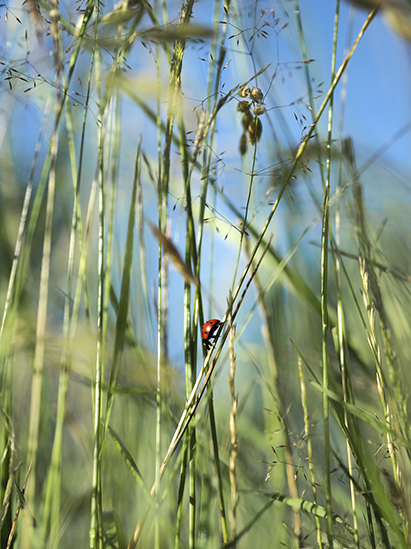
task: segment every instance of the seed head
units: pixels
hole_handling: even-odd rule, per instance
[[[255,87],[251,90],[250,94],[251,98],[258,103],[261,103],[263,100],[263,94],[260,88]]]
[[[249,86],[242,86],[239,92],[240,97],[246,97],[250,95],[250,90]]]
[[[244,113],[248,112],[250,107],[250,103],[247,101],[240,101],[237,106],[237,111]]]
[[[239,144],[239,148],[241,156],[243,156],[246,154],[247,150],[247,141],[246,132],[244,132],[241,136]]]
[[[258,104],[260,105],[256,105],[253,109],[253,113],[255,116],[259,116],[265,113],[266,111],[266,109],[264,105],[262,104]]]
[[[245,130],[247,130],[249,126],[252,122],[253,121],[253,117],[251,113],[249,111],[245,113],[242,118],[242,124]]]

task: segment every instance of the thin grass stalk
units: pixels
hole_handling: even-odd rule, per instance
[[[58,531],[60,527],[61,482],[63,435],[64,419],[66,410],[65,406],[68,387],[69,373],[69,367],[67,350],[61,360],[61,371],[59,381],[56,422],[51,461],[47,482],[46,494],[42,530],[42,545],[46,547],[46,539],[49,538],[49,544],[53,545],[58,537]],[[50,524],[50,531],[47,536],[47,528],[49,522]],[[66,337],[68,336],[68,326],[67,328]]]
[[[167,288],[167,260],[164,256],[161,242],[159,242],[158,257],[158,289],[157,294],[158,298],[157,311],[158,330],[157,347],[157,382],[156,393],[155,448],[155,463],[156,479],[155,483],[156,487],[154,495],[156,504],[156,512],[154,544],[155,549],[159,549],[160,545],[160,532],[159,511],[161,494],[160,493],[160,476],[158,472],[160,467],[161,459],[161,419],[162,397],[161,393],[162,367],[166,360],[166,319],[164,318],[166,310]],[[159,198],[159,222],[160,230],[169,237],[164,218],[164,200],[167,201],[167,193],[160,191]],[[161,228],[164,223],[164,229]]]
[[[329,201],[331,181],[332,141],[333,110],[334,104],[334,93],[332,92],[330,96],[328,118],[327,159],[326,185],[324,195],[323,228],[321,247],[321,285],[322,327],[322,356],[323,378],[323,387],[328,390],[329,377],[328,336],[328,256],[329,234],[331,230],[329,212]],[[324,431],[324,465],[325,487],[327,518],[327,536],[329,545],[331,549],[333,548],[333,543],[332,500],[330,458],[329,421],[329,403],[328,396],[324,393],[323,397]],[[331,83],[334,80],[336,63],[338,29],[339,15],[339,0],[337,0],[336,7],[333,42],[332,64],[331,71]]]
[[[101,74],[99,52],[95,57],[97,92],[99,99],[98,146],[97,165],[98,199],[99,218],[98,223],[98,280],[97,303],[97,339],[94,380],[92,385],[93,401],[93,462],[91,506],[90,533],[90,549],[99,549],[102,541],[102,512],[101,489],[101,463],[102,429],[101,425],[104,375],[104,341],[103,337],[104,331],[104,301],[105,263],[105,202],[104,167],[104,105],[101,90]],[[99,14],[98,4],[96,2],[94,15],[95,21],[95,48],[97,48],[97,33]]]
[[[237,418],[238,398],[236,394],[235,387],[236,359],[234,352],[235,328],[232,324],[231,314],[229,320],[231,328],[230,329],[229,343],[230,369],[228,380],[229,389],[231,398],[231,406],[229,422],[230,442],[229,474],[231,491],[231,506],[230,519],[231,537],[234,543],[236,538],[237,528],[237,513],[238,499],[237,474],[238,441],[237,424]]]
[[[196,545],[196,520],[197,508],[196,485],[196,470],[197,466],[196,453],[196,432],[194,424],[190,426],[186,433],[184,446],[188,451],[183,453],[182,458],[186,460],[186,463],[182,463],[182,470],[183,476],[180,477],[180,490],[181,496],[185,477],[185,470],[188,461],[189,465],[188,516],[188,531],[189,547],[193,549]],[[185,366],[186,398],[188,398],[192,390],[196,377],[196,362],[197,354],[193,344],[191,328],[191,284],[185,280],[184,285],[184,348]],[[191,182],[189,178],[189,161],[185,144],[185,129],[183,119],[179,119],[180,150],[182,161],[183,177],[185,182],[186,200],[191,206]],[[195,236],[189,214],[186,219],[186,235],[185,258],[186,265],[191,265],[192,249],[195,244]],[[180,503],[182,508],[183,498],[181,497]]]
[[[158,167],[158,182],[162,182],[162,138],[163,132],[165,133],[166,129],[162,122],[162,114],[161,103],[162,89],[161,72],[161,68],[160,61],[161,63],[160,49],[158,43],[157,45],[157,86],[157,103],[156,120],[155,118],[157,129],[157,145]]]
[[[189,531],[189,547],[193,549],[196,547],[196,526],[197,504],[196,475],[197,468],[196,455],[197,451],[195,426],[191,423],[188,427],[186,435],[188,440],[189,450],[189,457],[188,455],[189,463],[189,523],[188,527]]]
[[[333,93],[330,98],[328,125],[328,136],[327,177],[324,195],[323,217],[321,247],[321,306],[322,328],[322,357],[323,379],[323,387],[328,390],[329,378],[328,339],[328,259],[329,227],[330,220],[329,215],[330,176],[331,164],[331,147],[332,125],[333,103]],[[328,397],[324,392],[323,396],[324,448],[324,466],[325,488],[327,519],[327,535],[329,546],[333,548],[332,498],[331,487],[330,456],[329,425],[329,404]],[[334,29],[334,39],[332,79],[334,75],[334,69],[336,38],[336,26]]]
[[[185,478],[185,470],[189,462],[189,477],[188,504],[189,508],[188,517],[188,529],[189,547],[195,548],[196,544],[196,527],[197,505],[196,487],[197,465],[197,447],[195,426],[191,424],[185,436],[184,448],[187,444],[188,452],[182,454],[183,459],[187,459],[188,463],[182,463],[182,470],[183,476],[180,477],[180,490],[181,496]],[[195,249],[195,235],[191,203],[191,180],[190,161],[186,145],[186,134],[183,116],[178,118],[178,125],[181,161],[183,173],[183,179],[185,183],[185,194],[187,207],[185,259],[186,265],[190,265],[193,258],[198,259]],[[186,399],[190,396],[197,374],[196,367],[197,353],[193,343],[193,337],[191,327],[191,284],[185,279],[184,286],[184,347],[185,365]],[[183,502],[181,498],[181,507]]]
[[[337,293],[337,325],[336,332],[338,344],[336,349],[339,359],[342,381],[343,402],[355,403],[350,387],[352,386],[351,376],[351,372],[345,350],[346,340],[346,336],[344,312],[341,290],[341,269],[340,258],[337,253],[335,257],[335,269]],[[350,475],[349,482],[353,521],[355,532],[354,536],[357,549],[361,546],[358,534],[358,520],[356,506],[356,497],[355,486],[352,477],[354,473],[353,460],[352,452],[349,439],[346,437],[346,443],[348,470]],[[346,408],[344,408],[344,423],[347,430],[352,428]],[[339,224],[339,211],[338,209],[336,219],[337,245],[339,249],[338,239],[340,235]]]
[[[338,252],[341,248],[341,218],[340,201],[337,201],[335,218],[336,246],[337,253],[333,254],[337,296],[337,320],[336,331],[338,340],[336,351],[338,355],[342,381],[342,389],[344,402],[350,402],[354,403],[354,396],[352,388],[352,383],[351,370],[349,360],[349,355],[346,351],[347,341],[341,283],[341,268],[342,258]],[[347,465],[348,464],[351,505],[352,509],[353,523],[355,531],[354,538],[357,549],[360,549],[360,541],[358,533],[358,521],[356,491],[354,482],[352,477],[354,473],[353,456],[349,440],[346,436]],[[342,108],[341,112],[340,135],[343,136],[343,129],[348,71],[344,75],[342,86],[341,97]],[[342,164],[340,161],[337,183],[337,193],[341,191],[342,173]],[[347,430],[350,429],[350,419],[347,411],[344,407],[344,423]],[[340,141],[339,148],[342,149]],[[359,427],[356,423],[354,427]]]
[[[209,64],[208,76],[207,95],[208,98],[207,105],[208,112],[212,112],[217,106],[223,64],[226,52],[224,45],[227,33],[228,25],[224,23],[221,34],[217,31],[220,27],[216,28],[213,36],[210,53],[213,59],[217,59],[217,53],[218,43],[220,47],[219,55],[216,68],[213,62]],[[201,241],[204,222],[204,209],[206,204],[205,200],[209,186],[208,184],[211,171],[212,155],[216,120],[214,119],[208,134],[208,146],[203,147],[202,179],[204,183],[202,187],[200,215],[198,220],[201,231],[201,236],[199,233],[199,244]],[[214,273],[213,264],[210,260],[209,269],[209,303],[208,318],[212,318],[212,306],[214,291]],[[221,2],[216,0],[214,4],[214,22],[220,19]],[[224,22],[228,21],[231,0],[224,5]],[[210,233],[210,257],[214,256],[214,235]],[[215,185],[212,185],[211,190],[213,197],[213,207],[215,207],[215,202],[217,197]]]
[[[112,260],[116,202],[118,179],[118,161],[120,154],[120,118],[121,114],[120,101],[117,93],[113,98],[107,96],[107,124],[109,128],[105,135],[108,137],[107,150],[107,158],[112,162],[111,169],[111,174],[109,175],[110,166],[108,164],[105,179],[111,180],[110,193],[107,186],[107,193],[109,201],[106,260],[104,291],[103,304],[104,302],[103,321],[103,341],[105,346],[107,345],[108,315],[112,275]],[[117,65],[116,59],[114,60],[110,72],[114,72]],[[105,423],[107,427],[107,423],[107,417]]]
[[[140,267],[141,280],[143,295],[146,311],[147,321],[146,323],[149,329],[150,339],[153,335],[153,320],[149,296],[146,267],[147,267],[145,242],[144,237],[144,224],[143,191],[140,173],[137,182],[137,223],[139,239]]]
[[[193,549],[196,545],[196,522],[197,508],[196,485],[196,475],[197,463],[196,456],[197,450],[195,425],[191,424],[186,434],[188,443],[189,452],[188,456],[189,462],[189,547]],[[192,343],[193,340],[191,330],[191,285],[185,281],[185,325],[184,329],[185,349],[186,390],[186,398],[189,398],[197,375],[196,364],[197,353]],[[195,239],[193,234],[187,234],[186,251],[186,257],[187,265],[190,265],[192,243]]]
[[[214,407],[214,401],[211,383],[208,380],[207,385],[207,398],[209,413],[211,437],[213,448],[213,455],[217,481],[217,491],[219,506],[219,511],[221,526],[221,531],[222,539],[224,544],[228,543],[229,538],[228,535],[228,524],[226,516],[226,510],[224,497],[220,458],[216,423]]]
[[[157,42],[156,47],[157,84],[157,111],[156,115],[157,137],[158,147],[157,145],[158,157],[158,180],[162,181],[162,139],[163,131],[165,134],[165,128],[163,125],[161,117],[161,99],[162,95],[161,66],[161,53],[160,44]],[[171,68],[172,54],[168,41],[164,41],[163,48],[167,60]],[[164,25],[166,29],[169,21],[166,0],[162,0],[162,10]],[[155,6],[156,14],[155,25],[160,27],[157,17],[157,11],[159,10],[158,1],[155,0]]]
[[[311,484],[313,495],[313,499],[314,505],[317,505],[317,483],[314,468],[314,464],[313,451],[311,439],[310,419],[310,415],[308,410],[306,394],[306,388],[301,358],[299,356],[298,361],[298,365],[300,381],[301,397],[301,401],[304,415],[305,435],[307,447],[308,464],[310,473]],[[316,514],[315,519],[318,548],[323,549],[320,519]]]
[[[160,498],[160,479],[158,472],[160,464],[161,442],[161,364],[163,360],[163,354],[165,338],[163,322],[163,274],[166,272],[163,269],[163,253],[161,244],[159,241],[158,256],[157,323],[157,371],[155,437],[155,481],[156,485],[155,502],[157,509],[155,525],[155,533],[154,546],[158,549],[160,542],[160,534],[158,517],[157,516]],[[158,87],[157,96],[158,160],[158,220],[159,230],[165,234],[166,229],[167,211],[167,201],[168,179],[166,185],[166,190],[164,190],[163,157],[162,158],[161,105],[160,99],[162,86],[160,68],[158,64],[157,79]],[[165,168],[168,174],[169,168],[169,157]],[[159,48],[157,48],[157,55],[160,60]],[[169,138],[166,133],[165,139],[166,143]],[[141,518],[144,520],[144,512]],[[157,2],[155,5],[157,9]]]
[[[158,278],[157,301],[157,328],[158,332],[157,343],[157,376],[156,399],[155,461],[156,481],[155,499],[157,508],[155,524],[154,547],[159,549],[160,545],[160,533],[159,510],[161,496],[160,493],[160,476],[158,472],[161,464],[161,419],[162,397],[161,390],[163,365],[167,360],[167,296],[168,278],[167,274],[168,266],[168,261],[163,251],[161,242],[159,240],[158,255]],[[168,191],[170,163],[170,148],[168,148],[167,158],[163,154],[163,163],[160,182],[158,189],[158,219],[159,231],[169,237],[169,228],[167,227],[168,205]],[[172,123],[169,129],[172,133]]]
[[[157,72],[157,108],[154,120],[156,124],[157,130],[158,174],[158,185],[163,179],[162,164],[163,160],[162,155],[162,136],[163,132],[166,133],[166,128],[162,122],[161,113],[162,115],[161,102],[162,90],[161,71],[161,55],[162,49],[158,41],[156,44],[156,56],[155,60]],[[154,12],[146,8],[149,13],[156,28],[160,28],[158,17],[159,6],[157,0],[154,2]],[[171,65],[171,57],[169,44],[166,40],[162,45],[167,58]],[[164,0],[162,1],[164,25],[167,26],[168,17],[167,16],[167,8]],[[144,258],[144,262],[141,263],[145,265],[145,259],[142,229],[141,228],[140,246],[143,246],[142,251]],[[147,289],[146,277],[144,271],[143,278],[143,284]],[[151,320],[150,306],[147,304]],[[159,211],[159,219],[162,219],[161,214]],[[143,217],[143,212],[141,209],[141,217]],[[165,224],[162,230],[165,231]]]
[[[105,211],[102,184],[102,175],[100,172],[99,181],[99,245],[98,268],[97,334],[97,345],[96,352],[95,373],[93,383],[93,406],[94,410],[93,414],[94,420],[93,447],[93,466],[92,487],[91,510],[90,537],[90,545],[91,549],[98,549],[100,545],[101,531],[101,518],[102,514],[101,503],[101,444],[102,438],[101,419],[103,392],[104,366],[103,349],[103,304],[104,282],[104,220],[103,216]]]
[[[55,114],[53,132],[51,138],[50,149],[51,159],[47,190],[46,216],[40,278],[39,301],[38,305],[36,329],[36,340],[33,364],[33,374],[31,392],[28,444],[28,462],[34,465],[32,478],[25,493],[35,513],[36,460],[39,438],[39,431],[45,343],[45,337],[47,314],[48,295],[50,274],[51,240],[52,235],[56,186],[56,170],[58,146],[58,133],[61,114],[60,102],[61,98],[61,82],[62,74],[59,54],[61,47],[61,36],[59,28],[59,18],[58,3],[54,2],[53,16],[51,18],[51,32],[54,44],[54,63],[56,74],[56,87]],[[28,520],[27,527],[23,540],[23,546],[28,549],[33,545],[33,524]]]
[[[187,471],[188,457],[189,441],[188,436],[183,439],[180,464],[179,487],[177,497],[176,520],[176,526],[174,536],[174,548],[179,549],[180,547],[181,523],[183,515],[184,509],[184,496],[185,486]]]
[[[328,256],[328,239],[329,217],[328,196],[329,198],[329,187],[327,184],[324,200],[324,209],[322,230],[321,253],[321,285],[322,325],[322,357],[323,379],[323,388],[328,389],[329,368],[328,357]],[[327,532],[328,542],[331,548],[333,547],[332,501],[331,488],[330,465],[329,426],[329,405],[328,396],[324,393],[323,397],[324,447],[324,466],[325,488],[327,516]]]

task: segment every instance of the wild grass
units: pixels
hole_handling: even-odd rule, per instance
[[[408,548],[411,542],[409,398],[409,266],[405,224],[389,225],[390,216],[407,215],[407,186],[394,210],[370,190],[369,172],[382,188],[390,175],[358,160],[354,137],[343,133],[345,95],[337,93],[379,9],[361,13],[361,27],[344,55],[339,52],[340,4],[336,1],[331,67],[319,67],[328,78],[319,86],[312,82],[316,61],[307,55],[307,26],[298,0],[269,8],[258,4],[220,3],[122,1],[115,7],[95,2],[75,4],[30,1],[23,6],[2,5],[2,32],[9,32],[13,48],[1,60],[2,119],[7,126],[0,142],[1,180],[0,218],[2,319],[0,333],[1,387],[1,547],[42,548],[233,547]],[[223,321],[209,353],[201,343],[201,326],[212,317]],[[281,81],[289,100],[281,102]],[[29,152],[17,143],[27,138]],[[301,57],[292,60],[290,45]],[[383,213],[375,220],[376,203]]]

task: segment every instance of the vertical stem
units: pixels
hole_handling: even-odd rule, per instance
[[[327,340],[328,336],[328,317],[327,306],[328,302],[327,295],[328,267],[328,238],[329,216],[329,186],[327,185],[325,192],[322,231],[321,254],[321,307],[322,329],[322,352],[323,374],[323,385],[324,389],[328,388],[329,379],[328,346]],[[330,547],[333,548],[332,523],[331,487],[330,468],[329,426],[329,403],[327,395],[324,392],[323,399],[324,437],[324,472],[326,487],[327,530],[327,534]]]
[[[47,315],[48,295],[50,275],[51,245],[56,187],[56,170],[58,146],[58,133],[62,110],[62,70],[59,53],[60,49],[59,13],[57,0],[53,4],[53,13],[50,26],[54,44],[54,65],[56,73],[56,95],[54,123],[50,146],[51,161],[48,182],[48,188],[46,210],[46,216],[40,279],[39,301],[37,314],[36,335],[36,342],[33,366],[33,375],[31,391],[28,445],[28,462],[33,465],[33,473],[27,487],[26,497],[34,511],[35,500],[36,468],[36,462],[39,436],[40,414],[45,344],[45,336]],[[23,540],[22,547],[31,548],[33,541],[33,527],[32,522],[28,520],[28,527]]]
[[[324,196],[323,217],[321,251],[321,263],[322,267],[321,272],[321,305],[322,327],[322,350],[323,372],[323,387],[328,390],[329,376],[328,347],[328,249],[330,222],[329,215],[329,205],[331,166],[332,129],[333,115],[334,92],[331,92],[328,116],[327,164],[326,184]],[[327,530],[327,535],[330,548],[333,548],[332,496],[331,491],[330,457],[329,436],[329,404],[328,397],[324,392],[323,399],[324,429],[324,470],[326,485]],[[334,33],[331,78],[331,84],[335,78],[335,67],[338,30],[339,0],[337,0]]]
[[[299,357],[298,362],[300,380],[301,394],[301,398],[304,415],[305,432],[306,438],[308,459],[313,495],[313,501],[316,506],[317,504],[317,487],[314,469],[314,465],[313,450],[311,440],[310,418],[307,404],[306,389],[301,357]],[[323,549],[323,546],[321,532],[321,524],[318,516],[315,517],[317,532],[317,540],[319,549]]]
[[[234,352],[235,326],[231,326],[229,340],[230,370],[228,382],[231,398],[231,407],[229,423],[230,437],[230,452],[229,473],[231,492],[231,511],[230,518],[231,534],[233,542],[233,549],[236,548],[237,516],[238,495],[237,484],[237,470],[236,470],[238,451],[237,424],[237,416],[238,400],[235,391],[236,358]],[[232,319],[230,315],[230,321],[232,324]]]
[[[98,284],[97,307],[97,334],[96,365],[93,392],[94,401],[93,420],[94,418],[93,451],[92,494],[91,503],[90,548],[95,549],[100,548],[101,530],[101,520],[102,516],[101,509],[101,425],[104,367],[104,343],[103,334],[104,328],[103,324],[104,318],[104,295],[105,263],[104,259],[105,247],[105,205],[104,182],[104,167],[103,160],[104,138],[103,124],[104,110],[103,104],[101,102],[99,111],[97,172],[99,204],[98,239]],[[100,58],[97,50],[95,59],[96,65],[96,80],[98,88],[98,95],[101,101]],[[99,9],[98,1],[95,6],[95,18],[96,30],[98,26]]]

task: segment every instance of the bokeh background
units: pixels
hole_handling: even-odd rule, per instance
[[[405,421],[408,411],[410,316],[410,208],[411,202],[410,3],[384,1],[359,43],[334,93],[332,115],[326,107],[284,193],[282,188],[332,81],[332,62],[338,70],[375,3],[318,1],[206,2],[194,3],[185,40],[180,97],[173,134],[165,212],[170,239],[184,258],[187,238],[187,195],[181,144],[192,154],[203,108],[208,117],[221,98],[230,97],[219,111],[189,180],[197,241],[203,231],[200,276],[204,318],[223,318],[229,299],[277,197],[282,196],[268,231],[274,234],[270,250],[244,298],[236,319],[238,466],[237,533],[245,529],[237,547],[258,543],[261,547],[276,546],[316,546],[325,541],[325,518],[319,527],[311,510],[297,520],[292,502],[276,503],[260,516],[257,512],[268,492],[314,501],[310,462],[316,467],[319,487],[324,484],[323,394],[309,382],[322,378],[321,285],[321,240],[327,153],[330,164],[330,212],[334,243],[344,265],[342,281],[330,274],[328,303],[331,328],[337,321],[337,304],[344,304],[346,349],[351,361],[351,378],[358,407],[384,420],[374,369],[374,356],[363,324],[371,308],[363,307],[358,252],[367,248],[385,308],[377,335],[392,393]],[[159,243],[148,222],[159,223],[159,175],[164,157],[165,125],[169,104],[170,55],[179,35],[179,2],[100,4],[80,40],[79,29],[88,4],[82,2],[30,3],[6,2],[0,6],[0,298],[3,319],[0,342],[4,456],[13,454],[13,478],[22,487],[31,457],[34,461],[32,497],[19,524],[15,543],[23,547],[98,547],[90,539],[96,435],[95,386],[99,339],[99,236],[104,226],[104,270],[111,275],[105,285],[103,401],[113,366],[125,250],[133,250],[124,346],[115,383],[115,402],[110,423],[123,445],[112,435],[101,446],[101,506],[115,532],[109,543],[108,526],[100,546],[126,547],[147,500],[139,482],[134,480],[125,448],[138,467],[149,490],[184,406],[186,353],[184,277],[169,257],[163,307],[167,322],[163,342],[161,388],[158,381]],[[196,417],[198,502],[195,534],[189,533],[189,510],[182,511],[182,528],[176,536],[177,472],[184,453],[181,447],[165,478],[163,499],[144,532],[144,546],[221,547],[225,540],[220,531],[214,454],[208,424],[208,404],[203,400]],[[225,346],[212,379],[224,488],[229,494],[230,418],[234,406],[227,381],[231,364]],[[262,137],[242,155],[238,88],[249,81],[263,92]],[[387,464],[384,431],[376,433],[362,416],[364,438],[381,474],[408,486],[408,457],[400,481]],[[352,524],[348,475],[335,455],[333,461],[333,511]],[[47,229],[51,142],[59,104],[62,108],[55,161],[55,194],[51,230]],[[2,546],[6,544],[19,498],[5,489],[11,474],[4,459]],[[366,522],[358,526],[359,539],[337,526],[334,543],[341,547],[372,547]],[[314,455],[308,450],[298,357],[307,363],[308,407]],[[139,193],[133,244],[126,240],[137,158],[139,163]],[[329,333],[330,388],[338,393],[342,384],[341,364]],[[345,453],[346,437],[338,424],[339,411],[331,421],[330,444],[338,457]],[[193,311],[191,341],[198,372],[203,361],[199,322]],[[46,234],[50,237],[51,250],[46,302],[40,284]],[[395,542],[407,546],[408,512],[393,504],[406,533]],[[82,229],[73,220],[74,201],[73,181],[77,182]],[[53,486],[53,453],[59,424],[58,479]],[[34,409],[39,412],[36,443],[30,440]],[[36,364],[41,364],[40,389],[34,389]],[[31,512],[39,525],[26,535]],[[62,418],[58,416],[62,387],[66,387]],[[101,195],[106,201],[103,221],[98,217]],[[407,457],[408,433],[399,428]],[[72,76],[69,68],[78,45],[79,51]],[[80,275],[82,252],[86,260],[85,279]],[[44,333],[39,329],[41,310],[46,314]],[[159,416],[163,419],[161,435],[155,434]],[[100,157],[100,129],[102,125],[104,150]],[[331,145],[327,148],[327,131],[332,124]],[[327,498],[320,493],[318,503],[326,508]],[[66,98],[60,93],[70,75]],[[58,9],[58,22],[53,28],[53,10]],[[245,215],[248,225],[246,238],[242,230]],[[373,547],[389,546],[377,540]]]

